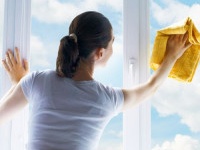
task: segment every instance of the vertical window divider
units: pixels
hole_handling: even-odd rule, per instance
[[[124,18],[124,44],[123,42],[124,48],[124,62],[123,79],[124,87],[129,88],[141,83],[146,82],[150,74],[148,65],[149,43],[149,0],[124,0],[123,16]],[[150,101],[147,101],[134,108],[124,112],[123,119],[123,140],[124,150],[151,150],[151,106]]]
[[[26,58],[27,60],[29,56],[30,46],[30,29],[31,7],[31,0],[5,0],[4,13],[4,24],[3,45],[2,57],[3,59],[8,48],[9,49],[14,50],[15,47],[19,47],[21,55],[22,59]],[[25,150],[25,134],[24,130],[25,124],[25,110],[23,110],[19,115],[14,118],[11,122],[0,128],[0,141],[1,149],[12,150]],[[2,71],[2,84],[1,86],[3,95],[11,86],[11,84],[9,79],[8,76],[5,71]]]

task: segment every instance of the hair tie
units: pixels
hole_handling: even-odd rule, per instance
[[[69,36],[73,38],[77,44],[77,37],[75,33],[71,33]]]

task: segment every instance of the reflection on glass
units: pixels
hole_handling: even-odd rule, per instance
[[[3,28],[4,14],[4,0],[1,0],[0,3],[0,61],[2,58],[2,54],[1,54],[3,47]],[[0,73],[1,75],[2,69],[2,65],[0,65]],[[1,86],[2,84],[2,79],[0,75],[0,84]],[[0,97],[2,95],[1,91],[1,87],[0,90]]]
[[[192,149],[190,150],[200,149],[200,104],[199,100],[200,96],[200,77],[200,67],[198,67],[194,77],[192,83],[181,83],[172,79],[168,78],[152,99],[152,150],[160,150],[171,149],[175,150],[186,149]],[[153,45],[155,35],[157,30],[165,27],[179,21],[184,19],[189,16],[191,17],[200,32],[200,22],[198,14],[200,13],[200,6],[196,0],[186,1],[188,0],[177,0],[171,1],[155,0],[151,0],[151,16],[150,14],[151,21],[151,45]]]

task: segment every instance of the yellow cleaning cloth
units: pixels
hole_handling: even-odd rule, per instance
[[[187,18],[187,19],[181,22],[175,24],[171,26],[165,28],[158,31],[155,39],[152,54],[150,61],[150,66],[153,70],[157,70],[160,64],[161,64],[165,54],[167,41],[169,37],[169,35],[176,34],[185,34],[188,30],[189,36],[189,42],[193,44],[190,48],[188,48],[182,56],[177,60],[170,73],[169,76],[170,77],[182,82],[191,82],[193,78],[195,72],[200,58],[200,34],[198,31],[190,18]]]

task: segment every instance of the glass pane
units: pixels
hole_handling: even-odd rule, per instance
[[[1,0],[0,3],[0,60],[2,60],[2,56],[3,42],[3,29],[4,15],[4,0]],[[1,73],[2,71],[2,65],[0,65],[0,74],[3,74]],[[2,85],[2,79],[0,75],[0,85]],[[1,92],[2,92],[0,87],[0,98],[2,94]]]
[[[115,41],[113,46],[114,52],[106,67],[107,68],[100,68],[96,70],[94,78],[102,83],[116,87],[122,87],[122,65],[123,61],[122,36],[122,13],[123,1],[119,0],[115,1],[83,0],[53,0],[55,1],[47,0],[42,1],[40,0],[32,0],[32,13],[31,52],[31,70],[55,69],[55,65],[59,43],[60,39],[64,36],[68,34],[68,28],[70,23],[74,17],[82,12],[86,11],[93,10],[103,13],[111,22],[113,26],[114,31]],[[99,150],[122,150],[122,114],[121,114],[111,120],[106,128],[101,139],[99,146]]]
[[[200,149],[200,100],[200,68],[199,66],[191,83],[182,83],[172,79],[168,78],[152,99],[152,150],[179,150],[184,149],[193,150]],[[150,14],[151,21],[151,50],[153,44],[156,33],[156,31],[167,26],[182,20],[186,19],[189,15],[200,32],[200,22],[199,18],[200,8],[199,1],[195,0],[168,0],[151,0],[151,16]]]

